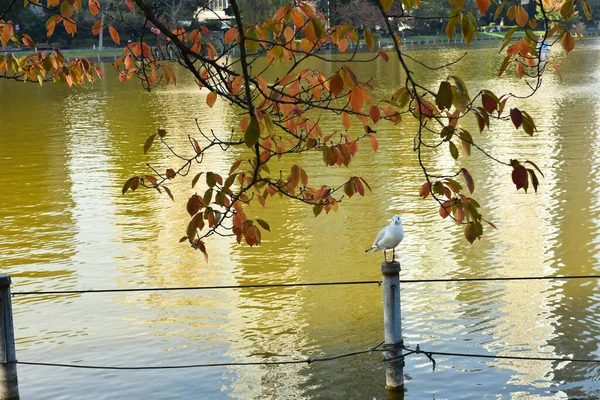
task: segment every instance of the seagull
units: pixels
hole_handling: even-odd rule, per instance
[[[392,258],[392,263],[395,259],[395,248],[402,242],[404,235],[401,219],[399,215],[394,215],[391,224],[387,226],[379,232],[372,246],[364,252],[374,252],[383,249],[384,251],[384,260],[388,263],[386,251],[392,249],[393,253]]]

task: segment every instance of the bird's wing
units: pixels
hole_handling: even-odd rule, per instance
[[[382,240],[384,238],[386,231],[387,227],[383,229],[378,233],[378,234],[372,246],[373,247],[378,247],[378,242]]]

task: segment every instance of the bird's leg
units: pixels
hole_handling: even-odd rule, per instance
[[[393,249],[392,258],[392,262],[396,261],[395,260],[395,248]]]
[[[386,249],[384,249],[384,260],[387,264],[387,256]]]

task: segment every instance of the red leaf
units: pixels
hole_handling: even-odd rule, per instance
[[[197,195],[192,195],[189,199],[186,208],[190,216],[194,216],[203,206],[203,203],[201,198]]]
[[[474,183],[473,179],[471,175],[465,168],[461,168],[461,170],[460,170],[462,173],[468,188],[471,194],[473,193],[474,189]]]
[[[479,10],[482,16],[484,16],[489,8],[490,6],[490,0],[476,0],[476,3]]]
[[[375,105],[374,105],[370,107],[369,114],[374,123],[377,123],[380,119],[381,116],[379,107]]]
[[[388,63],[389,57],[383,50],[379,50],[378,53],[386,63],[387,61]]]
[[[422,185],[422,186],[419,191],[419,196],[423,198],[424,199],[428,197],[431,191],[431,188],[430,183],[426,182]]]
[[[357,191],[360,195],[364,197],[364,187],[361,182],[359,178],[355,177],[354,176],[353,180],[355,184]]]
[[[523,116],[520,110],[516,108],[510,110],[510,116],[512,121],[514,125],[517,129],[522,125],[523,120]]]
[[[489,113],[493,112],[496,108],[497,107],[496,103],[492,97],[486,94],[482,94],[482,103],[485,110]]]
[[[518,191],[521,187],[526,189],[528,182],[528,176],[527,171],[525,167],[521,165],[516,165],[518,166],[515,166],[512,172],[512,179],[516,186],[516,188]]]

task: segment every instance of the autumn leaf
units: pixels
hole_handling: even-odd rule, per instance
[[[519,5],[518,4],[516,11],[516,16],[515,16],[517,24],[522,27],[524,27],[527,23],[529,19],[529,16],[527,12],[523,6]]]
[[[568,53],[574,49],[575,45],[575,41],[573,37],[569,31],[565,29],[565,32],[562,37],[561,40],[561,45],[566,52],[567,53]]]
[[[345,129],[350,129],[351,123],[350,116],[346,111],[342,112],[342,124]]]
[[[100,4],[98,0],[89,0],[88,4],[90,12],[94,16],[98,14],[100,10]]]
[[[211,91],[207,96],[206,101],[207,105],[212,108],[216,101],[217,97],[217,92],[215,91]]]
[[[525,167],[521,165],[518,165],[513,168],[512,174],[512,178],[513,182],[516,186],[516,189],[519,190],[520,188],[524,188],[526,192],[527,188],[528,180],[528,175],[527,171]]]
[[[510,110],[510,118],[514,125],[517,129],[522,125],[523,121],[523,116],[520,110],[516,108]]]
[[[386,12],[390,9],[393,3],[393,0],[379,0],[382,6]]]
[[[476,0],[476,4],[482,16],[484,16],[489,8],[490,6],[490,0]]]
[[[233,27],[232,27],[225,33],[224,38],[226,44],[230,43],[237,38],[237,28]]]
[[[116,29],[111,25],[111,26],[107,27],[109,28],[109,32],[112,39],[116,44],[120,44],[120,37]]]
[[[463,177],[464,178],[470,193],[472,194],[474,190],[474,182],[472,177],[468,170],[464,168],[461,168],[460,172],[462,173]]]

